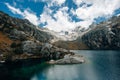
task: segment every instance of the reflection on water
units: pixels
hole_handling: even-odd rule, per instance
[[[88,51],[90,50],[86,51],[82,50],[84,51],[73,51],[76,53],[80,54],[84,56],[86,60],[86,62],[82,64],[66,65],[54,65],[40,64],[33,66],[28,67],[16,68],[9,70],[7,76],[11,78],[11,80],[120,80],[120,55],[120,51]],[[2,75],[1,72],[0,74]],[[3,79],[5,80],[5,78]]]

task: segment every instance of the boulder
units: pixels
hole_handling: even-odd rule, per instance
[[[75,55],[74,55],[69,54],[65,55],[63,59],[55,60],[57,61],[53,60],[51,60],[47,63],[52,64],[79,64],[85,62],[84,58],[83,57],[83,56],[75,54]]]
[[[50,52],[50,50],[52,47],[52,45],[48,43],[44,43],[41,50],[42,51],[46,49],[48,49]]]

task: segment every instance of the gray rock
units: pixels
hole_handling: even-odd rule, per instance
[[[35,42],[31,41],[27,40],[29,41],[23,41],[22,44],[22,49],[24,53],[32,53],[32,54],[36,53],[37,45]]]
[[[52,47],[52,45],[48,43],[44,43],[41,50],[42,51],[46,49],[48,49],[50,52],[50,50]]]
[[[11,32],[10,38],[15,39],[21,40],[25,40],[27,36],[25,33],[25,32],[17,30],[18,29],[13,29]]]

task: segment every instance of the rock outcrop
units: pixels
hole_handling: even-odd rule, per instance
[[[120,50],[120,16],[115,16],[117,17],[113,17],[107,21],[101,23],[97,25],[96,24],[93,28],[92,27],[90,31],[82,36],[82,41],[91,49],[104,49],[102,50],[106,49],[109,50],[107,49],[114,50]],[[91,27],[93,26],[92,24]]]

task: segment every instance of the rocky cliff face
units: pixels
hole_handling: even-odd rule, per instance
[[[97,25],[91,25],[91,30],[82,36],[82,41],[91,49],[107,49],[116,50],[120,50],[120,16],[115,16],[117,17],[113,17],[107,21],[101,23]]]

